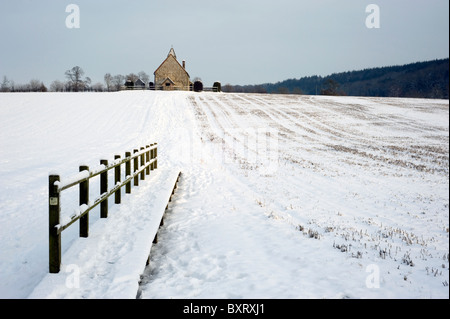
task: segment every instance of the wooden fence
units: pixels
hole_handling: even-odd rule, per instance
[[[170,88],[166,88],[163,86],[142,87],[130,87],[122,86],[119,91],[136,90],[142,90],[163,91],[194,91],[194,88],[189,86],[171,86]],[[219,92],[219,89],[216,87],[203,87],[201,91],[208,92]]]
[[[100,204],[100,218],[108,218],[108,198],[114,194],[116,204],[121,204],[121,189],[124,185],[127,193],[131,193],[131,180],[137,187],[139,184],[139,180],[145,180],[145,176],[150,174],[151,170],[157,169],[157,143],[138,149],[134,149],[133,155],[130,151],[125,153],[125,158],[122,160],[120,155],[116,155],[114,160],[110,163],[106,160],[101,160],[100,165],[94,169],[90,170],[88,166],[79,166],[79,172],[75,177],[64,182],[60,182],[60,175],[49,175],[49,269],[50,273],[59,273],[61,264],[61,233],[75,222],[79,220],[79,237],[88,237],[89,233],[89,212]],[[70,217],[69,220],[61,221],[60,213],[61,211],[61,193],[66,190],[79,184],[79,211]],[[91,201],[89,197],[89,181],[93,178],[100,175],[100,192],[99,197]],[[108,171],[114,169],[114,186],[108,190]],[[121,183],[121,166],[125,163],[125,180]],[[133,172],[131,172],[131,164],[133,161]]]

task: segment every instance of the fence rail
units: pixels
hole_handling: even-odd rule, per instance
[[[143,87],[128,87],[122,86],[119,91],[136,90],[142,90],[163,91],[194,91],[194,90],[193,86],[172,86],[169,88],[167,88],[163,86],[155,86],[147,87],[149,86]],[[203,87],[201,91],[210,92],[219,92],[219,89],[216,87]]]
[[[145,176],[150,174],[151,170],[157,169],[157,143],[138,149],[134,149],[133,155],[130,151],[125,153],[125,158],[122,160],[120,155],[116,155],[114,161],[108,164],[108,160],[101,160],[99,166],[90,170],[88,166],[80,166],[78,174],[62,183],[59,175],[49,175],[49,269],[50,273],[57,273],[60,271],[61,259],[61,233],[75,222],[80,221],[79,237],[88,237],[89,233],[89,212],[100,204],[100,218],[107,218],[108,214],[108,198],[114,194],[116,204],[120,204],[121,200],[121,188],[126,186],[126,193],[131,193],[131,182],[133,181],[134,186],[139,186],[139,180],[145,180]],[[60,216],[61,210],[61,192],[77,185],[79,185],[79,210],[68,219],[62,221]],[[89,181],[93,178],[100,175],[100,193],[98,197],[92,201],[89,200]],[[108,172],[114,168],[114,186],[108,190]],[[121,166],[125,163],[125,180],[121,183]],[[131,162],[133,162],[133,172],[131,172]]]

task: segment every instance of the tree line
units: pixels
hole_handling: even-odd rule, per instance
[[[441,98],[444,99],[449,99],[449,58],[444,59],[413,63],[400,66],[392,66],[366,69],[357,71],[352,71],[333,74],[325,77],[317,76],[311,76],[298,79],[290,79],[275,83],[270,83],[255,85],[236,85],[227,84],[222,87],[224,92],[265,93],[285,94],[330,95],[366,96],[385,97]]]
[[[361,96],[390,97],[439,98],[449,99],[449,58],[430,61],[413,63],[400,66],[392,66],[337,73],[325,77],[317,76],[311,76],[298,79],[289,79],[281,82],[252,85],[235,85],[227,84],[222,86],[221,91],[226,92],[265,93],[319,95],[338,95]],[[112,75],[108,72],[104,76],[104,82],[93,83],[90,77],[85,77],[85,72],[81,67],[76,66],[65,72],[66,81],[54,80],[48,89],[41,80],[33,79],[27,84],[18,84],[4,76],[0,84],[0,92],[82,92],[86,91],[103,92],[116,91],[120,90],[126,81],[135,81],[140,78],[148,87],[150,77],[143,71],[126,75]]]
[[[143,71],[136,74],[132,73],[125,75],[118,74],[114,76],[107,72],[104,76],[104,83],[100,82],[93,83],[90,77],[86,76],[84,71],[80,66],[75,66],[65,72],[65,81],[56,80],[52,82],[48,88],[42,81],[35,79],[30,80],[30,82],[23,84],[17,84],[6,76],[3,76],[0,86],[0,92],[72,92],[102,92],[119,91],[126,81],[135,81],[140,78],[147,86],[149,83],[150,76]]]

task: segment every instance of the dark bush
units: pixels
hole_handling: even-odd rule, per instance
[[[221,83],[216,81],[215,83],[214,81],[213,88],[214,88],[216,92],[220,92],[222,91],[221,88]]]
[[[203,91],[203,83],[200,81],[195,81],[194,84],[194,90],[195,92],[199,92]]]
[[[134,82],[130,80],[127,80],[125,83],[126,88],[129,89],[133,88],[134,86]]]

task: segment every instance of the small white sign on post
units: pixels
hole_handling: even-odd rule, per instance
[[[57,206],[58,204],[58,198],[56,197],[50,197],[49,202],[50,206]]]

